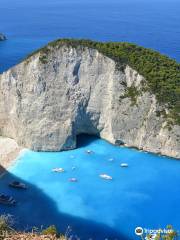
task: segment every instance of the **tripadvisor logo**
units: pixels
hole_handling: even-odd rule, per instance
[[[143,228],[141,227],[136,227],[135,230],[135,234],[139,236],[143,235]]]

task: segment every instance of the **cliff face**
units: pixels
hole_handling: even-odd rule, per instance
[[[43,56],[40,52],[36,54],[20,64],[6,72],[0,76],[0,130],[2,135],[15,139],[19,145],[35,150],[50,151],[57,151],[67,149],[71,149],[76,147],[76,136],[81,133],[96,134],[112,143],[122,142],[141,149],[174,157],[180,157],[179,140],[180,130],[179,126],[174,126],[168,129],[165,119],[157,116],[157,112],[161,110],[154,95],[143,91],[142,86],[147,81],[134,70],[127,66],[124,71],[120,70],[114,61],[95,50],[81,47],[75,48],[63,46],[59,48],[53,48],[49,51],[47,56]],[[137,95],[135,103],[127,94],[127,89],[133,88],[142,93]]]

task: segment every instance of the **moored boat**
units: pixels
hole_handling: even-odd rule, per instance
[[[107,160],[110,162],[113,162],[114,160],[115,159],[111,158]]]
[[[9,183],[9,186],[14,188],[23,189],[27,189],[27,186],[23,183],[16,181],[12,181],[14,182]]]
[[[93,151],[88,149],[89,150],[84,151],[88,154],[92,154],[93,152]]]
[[[121,167],[128,167],[128,164],[126,163],[121,163]]]
[[[77,178],[70,178],[69,181],[72,182],[77,182],[78,181]]]
[[[56,168],[52,169],[52,173],[53,172],[61,173],[64,172],[64,169],[62,168]]]
[[[100,174],[99,176],[104,179],[107,180],[111,180],[114,179],[110,176],[106,174]]]
[[[11,196],[6,195],[2,194],[0,194],[0,204],[9,205],[14,205],[16,203],[15,199]]]

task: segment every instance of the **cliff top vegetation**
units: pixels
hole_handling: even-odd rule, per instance
[[[121,42],[100,42],[88,40],[68,39],[60,39],[55,41],[51,42],[46,46],[31,54],[29,57],[39,52],[40,52],[42,56],[41,60],[45,63],[46,58],[51,50],[55,48],[59,48],[63,46],[69,46],[75,48],[82,47],[86,47],[96,49],[103,54],[108,57],[114,60],[119,68],[124,69],[126,65],[130,66],[145,78],[147,83],[146,90],[156,95],[158,101],[164,108],[170,111],[162,111],[163,116],[167,118],[170,123],[180,125],[180,64],[174,60],[151,49],[144,48],[131,43]]]

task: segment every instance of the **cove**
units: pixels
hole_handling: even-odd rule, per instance
[[[9,207],[0,205],[0,214],[7,213],[14,215],[16,227],[24,230],[28,230],[35,226],[41,228],[53,224],[57,226],[58,230],[64,233],[69,225],[75,240],[76,235],[82,239],[117,239],[121,240],[140,239],[134,234],[134,229],[138,226],[148,229],[155,229],[164,228],[170,223],[177,231],[179,227],[180,211],[179,205],[180,199],[180,162],[177,160],[124,147],[119,147],[112,145],[105,141],[92,136],[83,135],[78,138],[78,148],[74,150],[62,152],[33,152],[29,150],[20,155],[16,162],[0,180],[0,192],[11,195],[18,201],[16,207]],[[24,191],[12,189],[8,188],[8,183],[13,180],[19,180],[24,182],[29,186],[28,190]],[[99,176],[103,172],[113,177],[112,181],[103,180]],[[50,170],[57,167],[61,167],[65,169],[65,173],[54,173]],[[72,183],[67,180],[73,177],[77,178],[78,182]],[[121,168],[120,163],[128,163],[128,168]],[[88,149],[93,150],[92,154],[85,153]],[[75,167],[74,171],[71,167]]]

